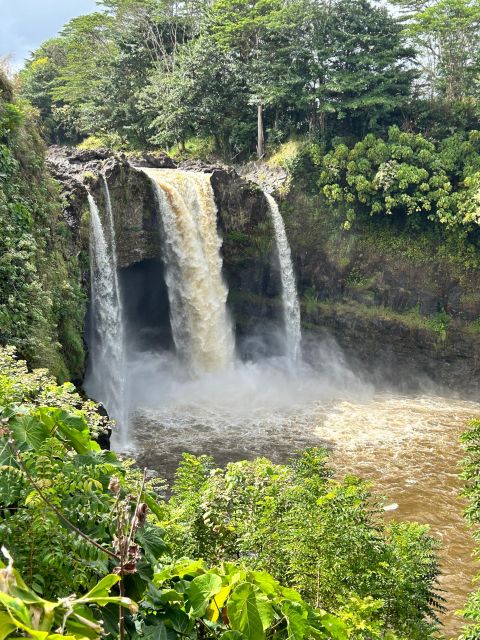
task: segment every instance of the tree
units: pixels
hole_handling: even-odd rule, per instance
[[[315,101],[324,130],[326,116],[330,113],[335,115],[337,119],[345,121],[345,131],[363,135],[394,112],[402,108],[408,100],[414,73],[410,65],[415,53],[403,43],[400,23],[388,13],[387,9],[374,7],[368,0],[338,0],[328,3],[311,5],[312,25],[310,49],[311,53],[310,72],[311,100]]]
[[[480,2],[476,0],[426,0],[421,1],[403,0],[393,0],[406,11],[405,19],[406,25],[405,33],[418,49],[420,54],[418,59],[422,67],[422,88],[431,101],[439,97],[443,98],[450,105],[472,94],[480,68],[480,48],[478,42],[480,23]]]
[[[66,140],[76,142],[75,128],[66,116],[64,102],[54,102],[52,95],[62,69],[66,62],[67,49],[65,40],[60,36],[46,41],[33,53],[20,73],[20,93],[29,100],[31,104],[39,110],[47,139],[51,142],[60,143]]]
[[[74,111],[79,132],[90,134],[103,129],[105,117],[108,113],[109,101],[104,99],[110,62],[118,52],[111,38],[111,19],[103,13],[98,12],[72,19],[61,32],[65,47],[65,63],[60,67],[58,77],[51,91],[54,103],[67,105]]]
[[[176,142],[182,144],[191,135],[213,136],[217,152],[227,156],[230,149],[238,144],[236,137],[238,127],[248,116],[248,96],[238,66],[232,56],[220,50],[217,44],[211,39],[202,36],[181,47],[174,70],[169,74],[160,69],[151,79],[150,83],[141,96],[141,107],[151,125],[152,134],[150,140],[153,144],[169,145]]]
[[[304,82],[297,72],[296,40],[295,36],[302,27],[302,13],[300,4],[296,2],[287,3],[282,0],[217,0],[213,5],[208,18],[207,33],[218,45],[225,54],[232,56],[239,66],[248,91],[250,104],[256,108],[257,122],[257,155],[260,159],[265,154],[264,137],[264,108],[278,106],[285,101],[286,96],[295,93],[301,94]]]

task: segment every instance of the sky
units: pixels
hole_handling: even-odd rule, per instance
[[[61,28],[67,21],[76,16],[92,12],[96,6],[95,0],[0,0],[0,59],[9,56],[9,63],[14,70],[21,67],[24,59],[45,40],[56,35]]]

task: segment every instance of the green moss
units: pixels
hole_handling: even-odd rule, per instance
[[[385,306],[366,305],[355,301],[318,301],[311,295],[308,297],[304,297],[301,303],[304,311],[309,317],[318,312],[319,317],[333,315],[354,315],[368,321],[378,320],[395,323],[399,323],[412,330],[422,330],[439,335],[447,332],[451,322],[451,317],[439,313],[432,316],[422,315],[417,306],[402,313]]]
[[[231,231],[226,234],[225,239],[226,241],[231,242],[237,244],[248,244],[250,241],[250,237],[245,233],[238,231]]]
[[[217,155],[214,142],[213,136],[209,137],[193,137],[188,139],[183,146],[176,144],[169,149],[169,156],[178,161],[192,159],[206,161],[206,162],[215,160]]]
[[[465,327],[469,333],[471,333],[475,335],[480,335],[480,317],[475,320],[472,321],[465,324]]]
[[[61,380],[81,376],[83,369],[83,351],[82,338],[85,301],[79,284],[81,280],[79,264],[68,227],[62,220],[62,203],[58,184],[51,178],[44,161],[45,147],[37,129],[35,115],[29,106],[22,103],[12,103],[0,97],[0,256],[0,342],[14,345],[31,366],[47,367]]]

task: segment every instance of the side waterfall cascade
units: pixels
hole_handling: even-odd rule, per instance
[[[142,168],[153,184],[162,226],[167,285],[170,307],[170,319],[173,338],[177,352],[188,367],[189,373],[194,376],[223,369],[233,363],[235,355],[235,342],[233,329],[226,305],[228,291],[222,275],[222,260],[220,252],[222,241],[217,230],[217,208],[210,180],[211,174],[183,170]]]
[[[268,193],[264,192],[265,196],[267,200],[274,229],[276,245],[279,259],[282,288],[282,300],[284,321],[285,339],[285,354],[289,360],[296,361],[301,357],[301,317],[294,272],[290,248],[283,220],[277,203],[273,197]]]
[[[90,210],[90,252],[91,274],[91,336],[89,344],[89,362],[85,385],[87,393],[103,403],[110,417],[118,422],[122,439],[126,439],[128,426],[128,415],[125,343],[123,309],[118,277],[113,213],[107,180],[102,176],[105,196],[108,230],[106,235],[101,219],[98,207],[93,196],[88,192],[88,199]]]

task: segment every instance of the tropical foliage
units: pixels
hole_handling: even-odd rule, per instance
[[[478,204],[480,132],[472,131],[465,135],[455,134],[436,144],[420,134],[402,132],[397,126],[391,126],[386,139],[369,134],[362,140],[350,147],[341,140],[336,140],[330,153],[322,154],[312,145],[308,152],[319,172],[318,184],[329,202],[341,210],[345,218],[345,225],[348,229],[356,216],[391,216],[401,219],[410,216],[421,226],[426,220],[449,227],[464,226],[473,231],[478,228],[479,216]]]
[[[32,109],[26,103],[14,101],[9,83],[0,74],[0,331],[0,343],[11,343],[33,364],[47,367],[62,379],[79,378],[83,369],[83,345],[81,337],[85,308],[78,261],[74,254],[68,227],[61,217],[61,201],[58,188],[47,172],[44,162],[44,147]]]
[[[402,26],[385,10],[365,0],[337,0],[330,2],[268,0],[261,2],[218,0],[212,4],[201,2],[174,3],[157,0],[110,0],[101,3],[103,11],[73,19],[55,39],[45,42],[34,54],[21,75],[23,93],[41,112],[52,140],[76,140],[85,135],[117,134],[125,146],[183,144],[191,135],[213,136],[218,151],[226,155],[246,154],[261,142],[260,155],[264,154],[263,137],[266,131],[272,143],[298,131],[331,135],[333,131],[349,129],[358,133],[400,117],[400,110],[406,107],[414,72],[408,65],[415,52],[402,41]]]
[[[466,487],[464,493],[468,499],[469,505],[466,511],[466,517],[473,530],[473,535],[478,545],[480,541],[480,486],[478,482],[478,478],[480,466],[480,420],[475,420],[471,422],[470,427],[462,436],[462,440],[465,446],[466,454],[463,462],[464,466],[463,477],[466,482]],[[465,628],[460,640],[476,640],[480,634],[480,591],[476,590],[471,596],[464,609],[463,614],[471,623]]]
[[[267,459],[229,464],[224,470],[216,469],[208,456],[197,458],[186,454],[177,472],[169,507],[169,517],[166,538],[174,552],[185,552],[213,563],[223,560],[235,561],[240,559],[259,570],[266,570],[300,592],[309,601],[354,616],[362,605],[369,609],[373,628],[392,629],[402,637],[427,638],[434,628],[427,620],[437,604],[442,607],[435,594],[436,565],[435,544],[423,526],[406,524],[385,525],[381,507],[371,494],[368,485],[354,477],[339,482],[333,479],[325,450],[312,449],[304,452],[286,465],[274,465]]]
[[[403,524],[385,525],[377,502],[362,482],[352,477],[341,483],[332,479],[323,450],[309,450],[287,465],[275,465],[267,460],[229,465],[226,470],[214,469],[211,459],[186,457],[178,472],[170,501],[161,500],[162,483],[139,472],[90,438],[94,403],[82,404],[69,386],[58,387],[42,372],[29,373],[11,349],[2,349],[0,373],[0,479],[0,534],[8,563],[0,572],[0,617],[9,633],[45,640],[61,633],[74,637],[98,637],[104,631],[114,637],[217,638],[332,638],[338,640],[376,638],[428,639],[436,631],[435,614],[440,605],[435,594],[437,570],[435,544],[423,526]],[[108,426],[97,421],[94,433]]]

